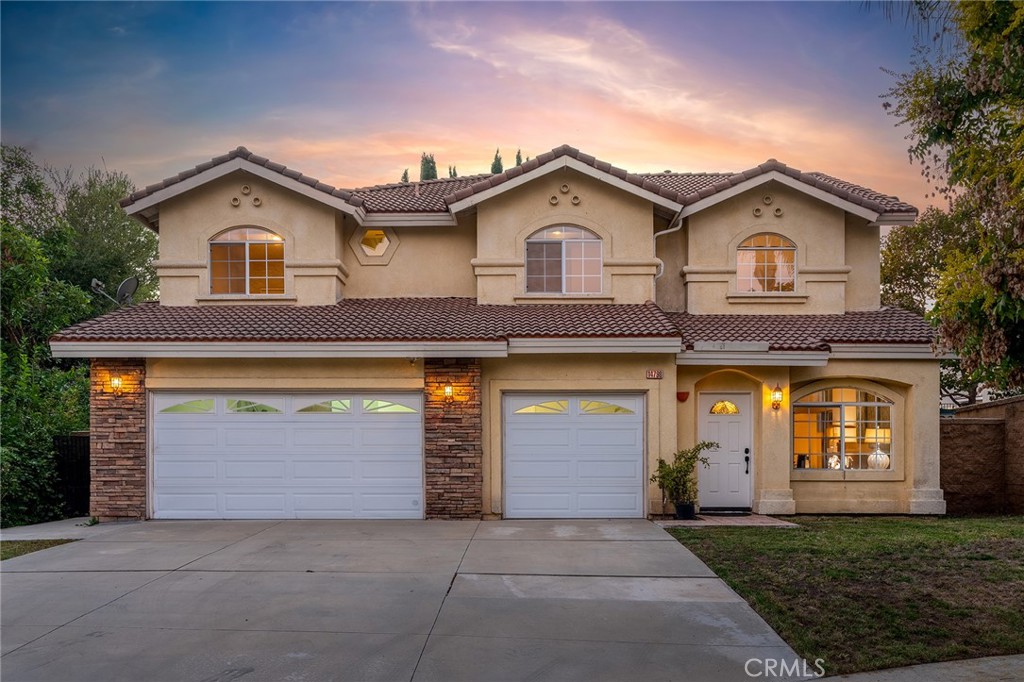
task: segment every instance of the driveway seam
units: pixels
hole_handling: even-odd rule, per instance
[[[453,574],[441,603],[428,631],[415,665],[414,666],[410,678],[410,682],[414,679],[428,644],[431,636],[456,579],[460,573],[461,566],[474,540],[482,522],[478,521],[473,533],[470,537],[460,561]]]
[[[78,616],[19,646],[4,654],[4,657],[29,645],[40,639],[93,613],[157,581],[197,560],[245,540],[280,524],[270,526],[206,554],[185,564],[179,568],[153,572],[162,573],[151,580],[114,598],[107,602]],[[81,573],[86,571],[51,571],[55,573]],[[94,571],[97,572],[107,572],[118,573],[126,571]],[[43,571],[21,571],[21,573],[41,572]],[[137,571],[141,573],[150,571]]]

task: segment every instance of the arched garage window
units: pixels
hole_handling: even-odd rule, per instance
[[[737,291],[742,292],[791,292],[795,290],[796,270],[796,245],[790,240],[780,235],[767,233],[762,233],[750,237],[742,242],[737,249]]]
[[[897,435],[894,430],[892,401],[871,391],[848,387],[836,387],[815,391],[796,400],[793,407],[793,467],[799,469],[836,470],[892,470],[892,442]]]
[[[572,226],[554,226],[538,231],[526,240],[526,293],[587,294],[602,293],[602,241],[597,235],[583,228]]]
[[[222,232],[210,240],[210,281],[212,294],[242,294],[259,295],[284,293],[284,241],[282,237],[268,230],[255,227],[239,227]]]

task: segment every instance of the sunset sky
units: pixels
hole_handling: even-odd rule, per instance
[[[55,166],[101,166],[126,171],[140,185],[150,184],[239,145],[343,188],[397,181],[406,166],[416,180],[420,152],[432,152],[442,173],[452,163],[462,175],[487,172],[496,146],[510,167],[517,147],[530,157],[564,143],[634,172],[744,170],[772,157],[806,171],[819,170],[895,195],[922,208],[929,203],[917,168],[908,163],[904,133],[883,110],[880,96],[893,82],[881,69],[905,70],[912,54],[914,30],[858,2],[461,3],[1,3],[0,129],[4,143],[28,146],[38,161]]]

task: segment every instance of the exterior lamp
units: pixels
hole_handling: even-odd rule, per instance
[[[121,396],[123,391],[123,378],[119,375],[114,375],[110,377],[110,385],[112,393],[116,396]]]
[[[453,386],[450,384],[446,384],[443,389],[444,398],[445,402],[449,404],[454,401],[454,395]]]
[[[775,384],[777,385],[772,389],[771,394],[771,406],[773,410],[779,410],[781,407],[783,397],[783,393],[782,389],[779,384]]]

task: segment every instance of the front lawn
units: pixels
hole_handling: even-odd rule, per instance
[[[0,560],[4,560],[56,546],[75,541],[68,539],[53,539],[49,540],[18,540],[0,541]]]
[[[1024,517],[937,518],[850,517],[796,517],[800,529],[768,528],[674,528],[669,531],[731,586],[808,662],[823,657],[827,674],[839,674],[947,660],[1024,653]]]

